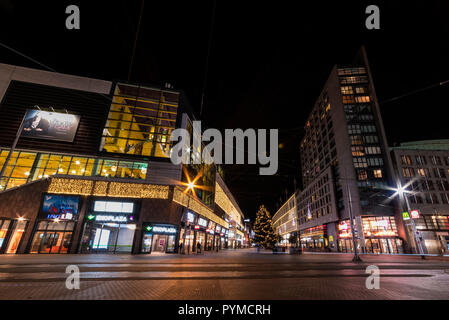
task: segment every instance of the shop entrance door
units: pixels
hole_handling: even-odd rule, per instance
[[[157,234],[153,235],[153,251],[165,253],[166,249],[167,241],[167,235],[160,235]]]
[[[30,251],[30,253],[45,253],[49,254],[56,253],[68,253],[69,248],[72,236],[72,232],[74,228],[74,222],[67,221],[61,222],[47,221],[43,221],[38,223],[38,229],[34,235]]]

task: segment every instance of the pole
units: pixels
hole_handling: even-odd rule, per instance
[[[21,134],[23,130],[25,118],[26,114],[22,119],[22,121],[16,134],[15,140],[14,141],[12,145],[9,153],[2,168],[0,172],[0,192],[2,188],[5,189],[6,189],[6,183],[4,187],[3,187],[1,183],[4,173],[12,155],[15,149]]]
[[[414,221],[412,217],[410,217],[411,224],[413,233],[414,234],[414,238],[419,250],[419,254],[420,254],[422,259],[426,259],[425,258],[423,251],[421,240],[419,238],[417,234],[416,226]],[[408,212],[409,212],[410,215],[411,210],[409,202],[407,197],[402,191],[402,195],[405,199],[406,204]]]
[[[362,262],[362,261],[358,254],[357,244],[355,236],[355,231],[353,219],[352,208],[352,199],[350,190],[348,184],[346,184],[346,188],[348,193],[349,201],[349,210],[350,222],[352,237],[353,246],[354,250],[354,256],[352,260],[354,262]]]

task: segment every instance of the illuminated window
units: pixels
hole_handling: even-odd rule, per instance
[[[367,171],[365,170],[358,170],[357,176],[358,178],[358,180],[366,180],[368,178]]]
[[[412,165],[412,160],[410,156],[405,155],[401,155],[401,164],[404,165]]]
[[[368,96],[356,96],[355,99],[356,102],[359,103],[365,103],[370,102],[370,97]]]
[[[366,155],[364,153],[364,147],[362,146],[354,146],[352,147],[351,148],[352,152],[352,156],[362,156]]]
[[[169,158],[170,154],[170,147],[169,138],[173,129],[175,129],[178,107],[179,94],[175,92],[151,88],[128,85],[119,83],[116,86],[113,99],[104,131],[100,150],[104,150],[108,152]]]
[[[375,169],[377,170],[373,170],[373,176],[376,178],[382,178],[382,170],[380,169]]]
[[[343,103],[346,104],[351,104],[355,103],[355,99],[354,96],[348,95],[343,95]]]
[[[342,86],[341,89],[341,93],[344,94],[354,94],[353,88],[350,86]]]
[[[404,177],[411,177],[415,176],[415,173],[413,168],[409,168],[405,167],[406,168],[402,168],[402,173]]]
[[[368,89],[365,87],[356,87],[355,90],[356,88],[356,93],[359,94],[368,93]]]
[[[32,181],[47,178],[56,174],[63,175],[88,176],[98,176],[137,179],[145,179],[146,177],[148,164],[145,162],[109,160],[83,157],[75,157],[64,155],[42,153],[20,152],[14,152],[9,161],[4,174],[0,182],[0,190],[16,187]],[[4,164],[8,151],[3,149],[0,154],[0,169]]]

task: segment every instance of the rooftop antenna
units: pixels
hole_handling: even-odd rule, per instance
[[[208,48],[206,58],[206,63],[204,77],[202,91],[200,109],[200,117],[201,119],[204,103],[206,86],[207,82],[208,71],[209,65],[209,60],[211,47],[213,31],[215,17],[216,7],[216,0],[214,0],[213,3],[213,9],[212,13],[210,30],[209,37]]]

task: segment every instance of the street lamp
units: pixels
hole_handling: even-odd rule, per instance
[[[354,256],[352,260],[354,262],[362,262],[362,260],[359,255],[358,252],[357,244],[355,236],[355,231],[353,219],[352,208],[352,199],[350,190],[348,184],[346,184],[346,187],[349,199],[349,211],[350,223],[352,238],[353,245],[354,251]]]
[[[416,226],[414,221],[413,218],[410,218],[410,221],[412,229],[414,235],[415,243],[417,244],[419,252],[423,260],[425,257],[423,251],[421,240],[419,238],[417,234]],[[404,194],[409,192],[406,188],[402,187],[400,183],[398,183],[398,188],[394,189],[402,199],[402,196],[405,200],[406,205],[408,213],[410,214],[411,210],[408,198],[408,197]],[[401,206],[402,208],[402,203]]]

